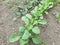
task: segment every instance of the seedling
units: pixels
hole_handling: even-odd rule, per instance
[[[26,15],[22,16],[21,20],[22,18],[22,20],[25,24],[25,26],[19,27],[19,31],[18,34],[14,34],[10,37],[9,41],[12,42],[18,41],[19,40],[20,41],[20,45],[29,45],[29,39],[32,39],[33,43],[37,44],[41,44],[42,43],[42,39],[37,35],[40,34],[41,30],[42,29],[38,27],[38,23],[39,24],[45,25],[47,23],[45,19],[44,21],[43,14],[47,11],[45,10],[49,10],[48,9],[53,7],[53,2],[52,2],[49,0],[45,0],[43,1],[45,2],[40,4],[39,2],[38,6],[34,6],[36,7],[30,12],[32,13],[27,13]]]
[[[9,8],[13,7],[12,6],[11,1],[9,0],[6,2],[6,6]]]
[[[53,0],[55,6],[59,4],[60,4],[60,0]]]
[[[14,14],[16,14],[18,16],[23,15],[27,15],[25,14],[30,13],[31,10],[37,5],[39,5],[37,4],[41,1],[39,0],[23,0],[24,2],[23,1],[24,5],[23,3],[24,6],[23,6],[18,3],[20,1],[18,0],[14,0],[15,7],[17,8],[17,12],[16,9],[12,9],[14,10]],[[12,2],[9,0],[8,0],[6,4],[8,8],[11,8],[12,6]]]
[[[56,18],[57,18],[59,23],[60,23],[60,13],[57,13]]]

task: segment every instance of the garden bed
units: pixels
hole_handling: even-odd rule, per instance
[[[19,45],[19,42],[11,43],[9,41],[9,36],[14,33],[17,33],[19,28],[19,26],[23,26],[24,24],[20,18],[19,17],[15,23],[12,19],[13,19],[14,16],[15,18],[15,15],[11,13],[11,10],[13,9],[9,9],[5,7],[7,6],[3,4],[5,4],[5,1],[1,2],[3,1],[0,1],[0,45]],[[49,14],[45,16],[44,16],[48,23],[47,24],[43,26],[44,25],[41,26],[40,24],[39,26],[41,29],[41,33],[38,35],[44,40],[42,41],[46,42],[46,45],[60,45],[60,25],[57,21],[57,20],[55,16],[57,12],[60,12],[60,5],[56,6],[49,10]],[[31,42],[33,41],[30,41],[30,45],[36,45]],[[13,6],[13,8],[14,8],[14,7]]]

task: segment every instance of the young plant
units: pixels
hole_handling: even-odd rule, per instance
[[[57,18],[59,23],[60,23],[60,13],[57,13],[56,18]]]
[[[20,1],[18,0],[14,0],[15,7],[17,8],[17,12],[16,9],[13,9],[13,13],[17,16],[13,18],[13,21],[16,21],[18,16],[24,15],[28,13],[30,13],[30,12],[35,6],[39,4],[40,0],[23,0],[23,5],[25,6],[23,6],[18,3]],[[8,8],[11,8],[12,6],[12,4],[10,0],[8,0],[6,4]]]
[[[9,9],[10,8],[12,7],[11,1],[9,0],[7,0],[6,5]]]
[[[55,6],[59,4],[60,4],[60,0],[53,0]]]
[[[20,41],[20,45],[29,45],[29,39],[32,39],[33,43],[37,44],[41,44],[42,40],[38,35],[39,33],[40,35],[41,30],[38,26],[38,24],[46,25],[45,24],[47,23],[45,19],[44,21],[43,15],[46,11],[47,10],[52,7],[53,7],[53,2],[52,2],[49,0],[42,0],[40,5],[40,2],[38,6],[34,6],[36,7],[31,11],[30,15],[28,12],[26,15],[22,16],[21,20],[22,18],[22,20],[25,24],[25,26],[19,27],[19,31],[18,34],[15,34],[11,36],[9,40],[10,42],[14,42],[19,40]],[[45,3],[42,3],[43,2]]]

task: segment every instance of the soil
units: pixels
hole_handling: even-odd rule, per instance
[[[0,1],[0,45],[19,45],[19,42],[11,43],[9,41],[9,37],[10,35],[18,32],[19,30],[18,31],[19,27],[19,26],[23,26],[23,23],[20,18],[16,20],[18,21],[15,22],[12,20],[14,16],[15,18],[15,15],[11,13],[11,10],[13,9],[8,9],[5,4],[5,1]],[[49,14],[47,15],[45,15],[45,19],[46,19],[48,23],[45,25],[41,25],[43,26],[39,25],[40,29],[41,27],[41,32],[39,36],[41,37],[44,42],[46,42],[46,45],[60,45],[60,25],[57,21],[56,17],[55,16],[57,12],[60,12],[60,5],[59,5],[57,6],[56,6],[49,10]],[[35,45],[31,43],[30,45]],[[42,45],[43,45],[43,44],[42,43]]]

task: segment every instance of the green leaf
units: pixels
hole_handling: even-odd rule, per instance
[[[25,16],[23,16],[22,19],[25,23],[27,26],[29,23],[29,19]]]
[[[31,25],[32,23],[33,25],[34,19],[33,17],[30,21]]]
[[[47,24],[46,20],[39,20],[38,23],[40,24],[44,24],[42,25]]]
[[[35,16],[40,15],[38,13],[40,12],[37,12],[38,6],[37,6],[34,8],[35,9],[30,12]]]
[[[26,40],[20,39],[20,45],[24,45],[28,43],[28,40]]]
[[[59,23],[60,21],[60,13],[57,13],[56,17],[58,20]]]
[[[41,16],[40,15],[40,19],[43,19],[45,17]]]
[[[36,15],[39,16],[40,16],[40,11],[36,11]]]
[[[53,2],[49,2],[49,8],[52,8],[53,6]]]
[[[23,33],[24,35],[25,27],[21,26],[20,28],[19,26],[19,34],[22,38]]]
[[[26,18],[27,16],[30,20],[32,17],[30,14],[26,14]]]
[[[29,25],[28,28],[30,31],[33,27],[33,25]]]
[[[14,0],[16,5],[17,3],[18,5],[19,0]]]
[[[13,7],[12,6],[11,1],[9,0],[6,2],[6,6],[9,8]]]
[[[40,37],[36,36],[35,36],[33,37],[32,38],[33,42],[36,44],[40,44],[41,42],[41,41]]]
[[[19,27],[19,32],[21,32],[21,33],[25,31],[25,27],[21,26],[23,27]]]
[[[40,33],[40,30],[37,26],[33,28],[32,31],[33,33],[38,34]]]
[[[13,18],[13,21],[16,21],[17,19],[17,17]]]
[[[59,3],[60,5],[60,0],[54,0],[54,4],[56,7]]]
[[[24,35],[23,33],[22,39],[26,40],[27,39],[32,35],[26,30],[25,29]]]
[[[45,12],[48,16],[48,12],[46,11]]]
[[[15,13],[17,17],[18,16],[22,13],[16,11]]]
[[[34,21],[33,25],[34,25],[38,24],[38,21]]]
[[[18,34],[14,34],[10,36],[9,41],[12,42],[18,41],[20,39],[20,35]]]
[[[60,13],[57,13],[56,17],[59,19],[60,19]]]
[[[28,45],[29,45],[29,43],[25,44]]]

